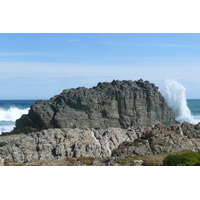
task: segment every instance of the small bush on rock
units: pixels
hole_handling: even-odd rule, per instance
[[[198,166],[200,163],[200,153],[192,152],[187,152],[183,153],[180,153],[166,156],[163,161],[163,165],[166,166]]]

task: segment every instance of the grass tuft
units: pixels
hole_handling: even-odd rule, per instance
[[[95,160],[95,158],[91,157],[80,157],[76,160],[78,161],[82,164],[87,165],[92,165]]]

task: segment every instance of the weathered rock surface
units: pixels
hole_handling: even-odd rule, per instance
[[[99,129],[112,127],[127,128],[135,126],[149,126],[161,123],[159,124],[169,125],[176,124],[172,110],[168,107],[164,99],[155,85],[145,81],[140,80],[138,81],[114,81],[110,83],[100,83],[95,87],[89,89],[81,87],[76,89],[71,89],[65,90],[59,95],[54,97],[47,101],[37,101],[31,108],[27,115],[23,115],[20,119],[16,121],[16,127],[13,133],[27,133],[31,131],[40,130],[51,128],[97,128]]]
[[[187,122],[185,122],[181,124],[181,127],[180,125],[183,135],[193,138],[191,137],[200,138],[200,123],[196,124],[191,124]]]
[[[57,159],[70,158],[88,157],[101,158],[109,158],[113,149],[117,148],[119,144],[125,141],[134,141],[140,135],[139,130],[129,129],[110,128],[106,130],[93,130],[88,129],[82,130],[78,129],[70,129],[65,128],[61,129],[52,129],[44,130],[40,132],[34,132],[27,134],[20,134],[0,137],[0,157],[5,160],[15,162],[29,162],[33,160],[41,159],[41,160],[57,158]]]
[[[135,166],[143,166],[141,165],[145,162],[142,160],[134,160],[132,164],[130,165]]]
[[[141,155],[144,156],[160,154],[173,153],[181,152],[185,151],[189,151],[200,152],[200,123],[195,125],[188,123],[182,123],[184,124],[168,127],[160,126],[156,126],[150,130],[143,133],[142,137],[137,139],[132,142],[125,142],[120,144],[118,148],[112,151],[112,157],[115,157],[117,159],[122,159],[131,156]]]
[[[181,125],[171,126],[156,125],[149,129],[134,128],[124,129],[118,128],[98,129],[100,130],[92,129],[78,129],[80,128],[72,129],[68,128],[54,129],[49,129],[41,131],[29,133],[30,134],[18,134],[6,136],[0,136],[0,158],[6,161],[21,163],[31,162],[35,160],[46,160],[70,158],[90,157],[97,158],[119,160],[131,156],[140,155],[144,156],[178,152],[187,151],[191,151],[200,152],[200,140],[199,135],[192,135],[193,130],[196,131],[200,131],[197,126],[187,123]],[[188,138],[187,134],[191,135]]]

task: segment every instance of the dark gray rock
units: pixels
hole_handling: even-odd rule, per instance
[[[13,133],[20,133],[22,132],[27,133],[31,131],[53,128],[95,128],[99,129],[113,127],[126,128],[135,126],[137,127],[154,125],[160,123],[160,124],[169,125],[176,124],[172,110],[167,105],[164,99],[155,85],[150,83],[147,81],[114,81],[110,83],[100,83],[95,87],[89,89],[82,87],[75,89],[64,90],[60,95],[54,97],[48,101],[37,101],[31,108],[27,115],[23,115],[20,119],[16,121],[16,127]]]

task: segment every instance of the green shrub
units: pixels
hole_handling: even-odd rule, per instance
[[[179,153],[166,156],[163,161],[163,165],[166,166],[199,166],[200,164],[200,153],[192,152],[187,152],[183,153]]]

